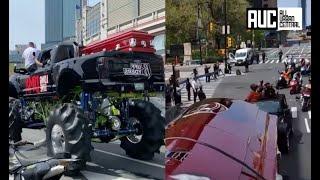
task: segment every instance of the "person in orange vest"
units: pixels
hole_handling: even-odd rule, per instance
[[[251,84],[250,87],[252,91],[251,91],[245,100],[245,101],[250,102],[255,102],[259,101],[261,97],[261,93],[260,93],[257,91],[258,87],[259,86],[255,84]]]
[[[288,69],[287,70],[283,72],[283,75],[286,81],[289,82],[291,78],[291,75],[292,69],[290,68]]]

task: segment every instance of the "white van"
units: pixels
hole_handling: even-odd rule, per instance
[[[229,55],[230,62],[234,62],[236,66],[237,65],[242,65],[247,61],[248,61],[250,65],[251,64],[253,63],[253,57],[254,53],[252,49],[250,48],[243,48],[245,49],[240,49],[236,50],[236,52],[234,56],[231,52]]]

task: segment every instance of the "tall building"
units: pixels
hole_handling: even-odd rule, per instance
[[[75,39],[76,33],[75,34],[76,6],[80,6],[80,0],[45,0],[45,44],[42,44],[42,48],[46,48],[56,44],[62,41],[71,39]]]
[[[116,34],[131,30],[140,30],[145,31],[155,36],[153,43],[157,53],[162,55],[165,54],[164,48],[165,42],[165,0],[101,0],[101,2],[91,7],[83,5],[82,10],[82,19],[80,25],[82,22],[82,35],[83,44],[85,45],[107,38]],[[83,0],[83,4],[87,4],[87,0]],[[100,14],[99,20],[97,20],[98,14]],[[98,31],[95,30],[99,27]]]
[[[15,46],[15,50],[20,54],[22,54],[27,47],[28,49],[28,44],[16,44]]]
[[[15,50],[10,50],[9,53],[9,62],[19,63],[23,62],[23,60],[22,55],[24,51],[28,46],[28,44],[18,44],[16,45],[15,46]]]
[[[307,14],[306,5],[306,0],[299,0],[299,5],[298,6],[302,8],[302,28],[305,29],[306,25],[306,12]]]

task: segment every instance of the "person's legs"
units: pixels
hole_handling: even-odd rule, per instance
[[[193,90],[194,98],[194,103],[196,103],[197,95],[197,90]]]
[[[188,101],[192,100],[191,99],[191,91],[190,90],[191,89],[187,90],[188,97]]]

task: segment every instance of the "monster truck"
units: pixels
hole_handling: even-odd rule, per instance
[[[42,52],[41,61],[46,65],[29,74],[25,69],[14,69],[15,73],[9,79],[9,139],[15,142],[21,140],[21,132],[23,127],[32,128],[46,127],[47,154],[53,157],[61,153],[70,153],[73,158],[83,160],[83,166],[90,158],[90,152],[93,148],[91,144],[91,139],[106,143],[120,139],[120,145],[125,151],[128,156],[139,159],[148,160],[153,158],[155,152],[159,152],[159,148],[163,144],[164,132],[164,120],[159,109],[149,102],[149,97],[153,94],[164,92],[164,70],[162,58],[154,53],[154,50],[148,41],[151,35],[133,31],[122,36],[118,43],[113,40],[99,46],[105,48],[100,50],[96,49],[90,53],[88,48],[80,49],[77,43],[71,42],[64,42]],[[112,50],[109,44],[115,44],[118,50]],[[91,50],[98,46],[90,45]],[[90,55],[80,56],[84,52]],[[148,39],[143,41],[144,36]]]

